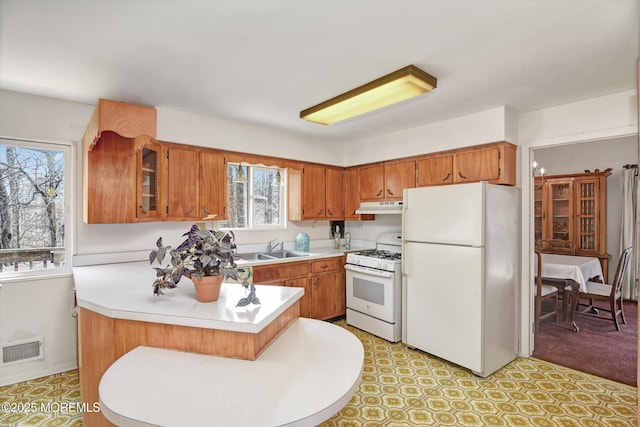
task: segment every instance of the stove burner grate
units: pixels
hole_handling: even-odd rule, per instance
[[[367,250],[369,251],[364,251],[356,253],[356,255],[364,256],[369,257],[388,260],[397,260],[401,259],[401,253],[397,252],[391,252],[387,250]]]

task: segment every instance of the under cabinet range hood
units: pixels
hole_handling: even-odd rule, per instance
[[[356,210],[355,214],[402,214],[403,201],[381,201],[379,202],[361,202],[360,207]]]

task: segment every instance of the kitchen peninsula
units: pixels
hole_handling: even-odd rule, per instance
[[[103,402],[105,413],[114,422],[133,415],[128,412],[118,414],[116,409],[123,390],[134,384],[144,387],[167,379],[170,390],[182,390],[177,397],[173,393],[171,400],[179,408],[176,398],[188,399],[188,390],[196,390],[205,385],[191,383],[187,376],[182,380],[181,372],[193,365],[207,366],[207,373],[201,373],[204,379],[222,365],[236,374],[234,381],[248,387],[257,380],[252,377],[243,378],[244,373],[253,370],[277,371],[278,360],[288,360],[287,366],[297,366],[296,375],[316,375],[313,371],[321,372],[324,383],[300,383],[283,374],[278,383],[263,384],[266,390],[296,388],[295,394],[303,397],[314,389],[325,389],[327,394],[320,405],[302,405],[311,413],[296,411],[298,418],[286,418],[292,413],[280,407],[277,395],[272,394],[274,411],[278,412],[273,419],[301,425],[320,422],[322,416],[330,417],[346,404],[357,388],[363,361],[362,346],[356,338],[337,326],[310,319],[299,319],[299,300],[305,291],[301,288],[262,285],[257,289],[261,304],[235,308],[237,301],[244,296],[245,289],[239,284],[224,283],[219,301],[212,303],[199,303],[188,279],[161,297],[154,297],[151,286],[156,273],[146,261],[75,267],[74,276],[79,312],[78,338],[80,383],[83,402],[98,402],[103,396],[97,392],[104,373],[109,369],[111,379],[140,365],[156,367],[155,373],[148,378],[137,367],[123,377],[132,383],[116,381],[122,389],[107,391],[108,402]],[[336,352],[334,348],[318,351],[315,357],[303,356],[304,348],[309,348],[308,340],[317,339],[319,347],[330,346],[334,338],[345,347]],[[206,385],[212,388],[205,398],[209,402],[213,395],[229,396],[234,383],[209,381]],[[84,413],[85,425],[111,425],[101,413]],[[244,401],[231,402],[226,398],[222,407],[242,411],[246,410]],[[349,375],[333,366],[340,364],[345,354],[351,362]],[[146,414],[156,413],[151,407],[133,425],[146,425]],[[297,365],[292,357],[303,355]],[[342,355],[340,363],[336,360],[334,354]]]

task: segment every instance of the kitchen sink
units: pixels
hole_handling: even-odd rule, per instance
[[[237,253],[239,254],[235,254],[235,258],[247,261],[267,260],[271,260],[276,259],[276,258],[263,253]]]
[[[235,254],[235,258],[240,260],[251,261],[270,260],[286,258],[292,258],[306,256],[306,254],[299,254],[291,251],[283,250],[285,251],[261,252],[245,253],[241,253]]]
[[[302,257],[307,255],[305,254],[301,254],[285,250],[283,251],[275,251],[264,254],[275,258],[285,258]]]

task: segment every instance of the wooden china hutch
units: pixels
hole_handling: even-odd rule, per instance
[[[611,256],[606,251],[606,189],[607,177],[612,174],[610,168],[603,171],[587,172],[582,173],[539,177],[535,177],[534,199],[535,241],[556,239],[570,241],[575,244],[575,255],[596,257],[600,259],[604,276],[608,280],[608,263]]]

